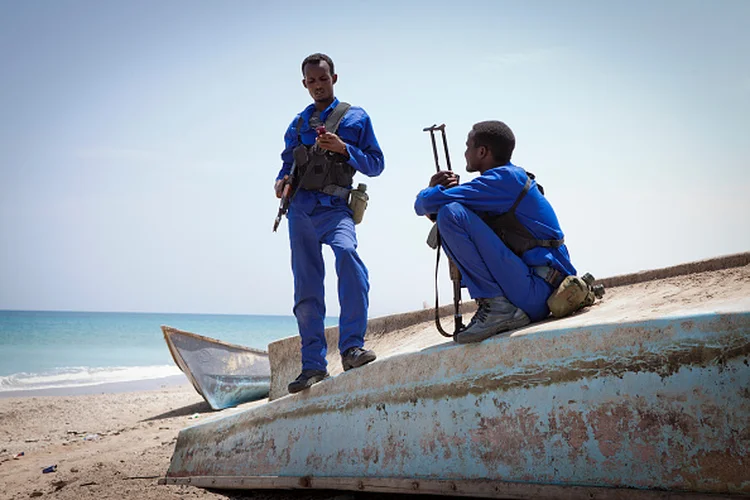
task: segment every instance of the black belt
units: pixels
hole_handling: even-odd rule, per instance
[[[320,189],[320,191],[326,194],[333,196],[337,196],[345,200],[348,200],[350,189],[346,188],[334,184],[330,184]]]

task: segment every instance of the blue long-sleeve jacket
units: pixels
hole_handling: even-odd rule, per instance
[[[442,206],[456,201],[481,216],[487,213],[501,214],[509,210],[522,190],[528,176],[523,169],[510,163],[506,165],[488,170],[470,181],[449,189],[439,186],[429,187],[418,193],[414,207],[418,215],[436,214]],[[564,236],[553,208],[536,186],[533,179],[529,190],[516,209],[517,220],[537,239],[562,239]],[[525,252],[521,257],[528,266],[551,266],[566,274],[576,274],[566,247],[564,244],[558,248],[535,247]]]
[[[342,120],[336,133],[346,145],[349,156],[348,164],[366,176],[373,177],[380,175],[384,169],[384,157],[374,133],[370,117],[361,107],[351,106]],[[315,109],[315,105],[311,104],[293,119],[284,136],[285,148],[281,154],[282,166],[276,178],[278,180],[289,174],[293,162],[292,151],[299,143],[296,129],[299,118],[303,118],[300,134],[303,143],[309,146],[314,144],[317,136],[316,132],[309,124],[309,120]],[[324,205],[331,205],[331,196],[321,192],[299,190],[291,202],[310,204],[316,200]],[[324,122],[339,102],[338,98],[334,99],[333,103],[320,114],[320,121]]]

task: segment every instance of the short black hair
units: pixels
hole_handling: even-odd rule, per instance
[[[309,63],[318,65],[322,62],[325,61],[328,65],[330,69],[330,74],[332,77],[335,73],[333,60],[327,55],[322,53],[315,53],[306,57],[303,61],[301,67],[302,73],[304,77],[304,70],[305,66]]]
[[[504,122],[498,121],[483,121],[475,124],[472,129],[474,133],[473,138],[475,147],[484,146],[489,149],[495,161],[500,165],[505,165],[510,161],[515,145],[515,137],[512,131]]]

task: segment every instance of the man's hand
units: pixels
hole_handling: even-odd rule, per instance
[[[431,177],[429,185],[430,187],[434,187],[440,185],[446,188],[451,188],[459,185],[459,176],[452,171],[439,171]]]
[[[280,179],[276,181],[274,186],[276,197],[280,199],[282,197],[283,189],[289,178],[289,176],[285,175],[283,179]]]
[[[318,136],[317,141],[318,146],[325,150],[326,150],[341,154],[348,158],[349,156],[346,148],[346,144],[335,134],[330,132],[326,132]]]

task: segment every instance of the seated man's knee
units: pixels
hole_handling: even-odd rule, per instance
[[[451,202],[441,207],[438,212],[437,217],[438,228],[443,227],[447,224],[455,224],[465,215],[467,210],[461,203],[455,202]]]

